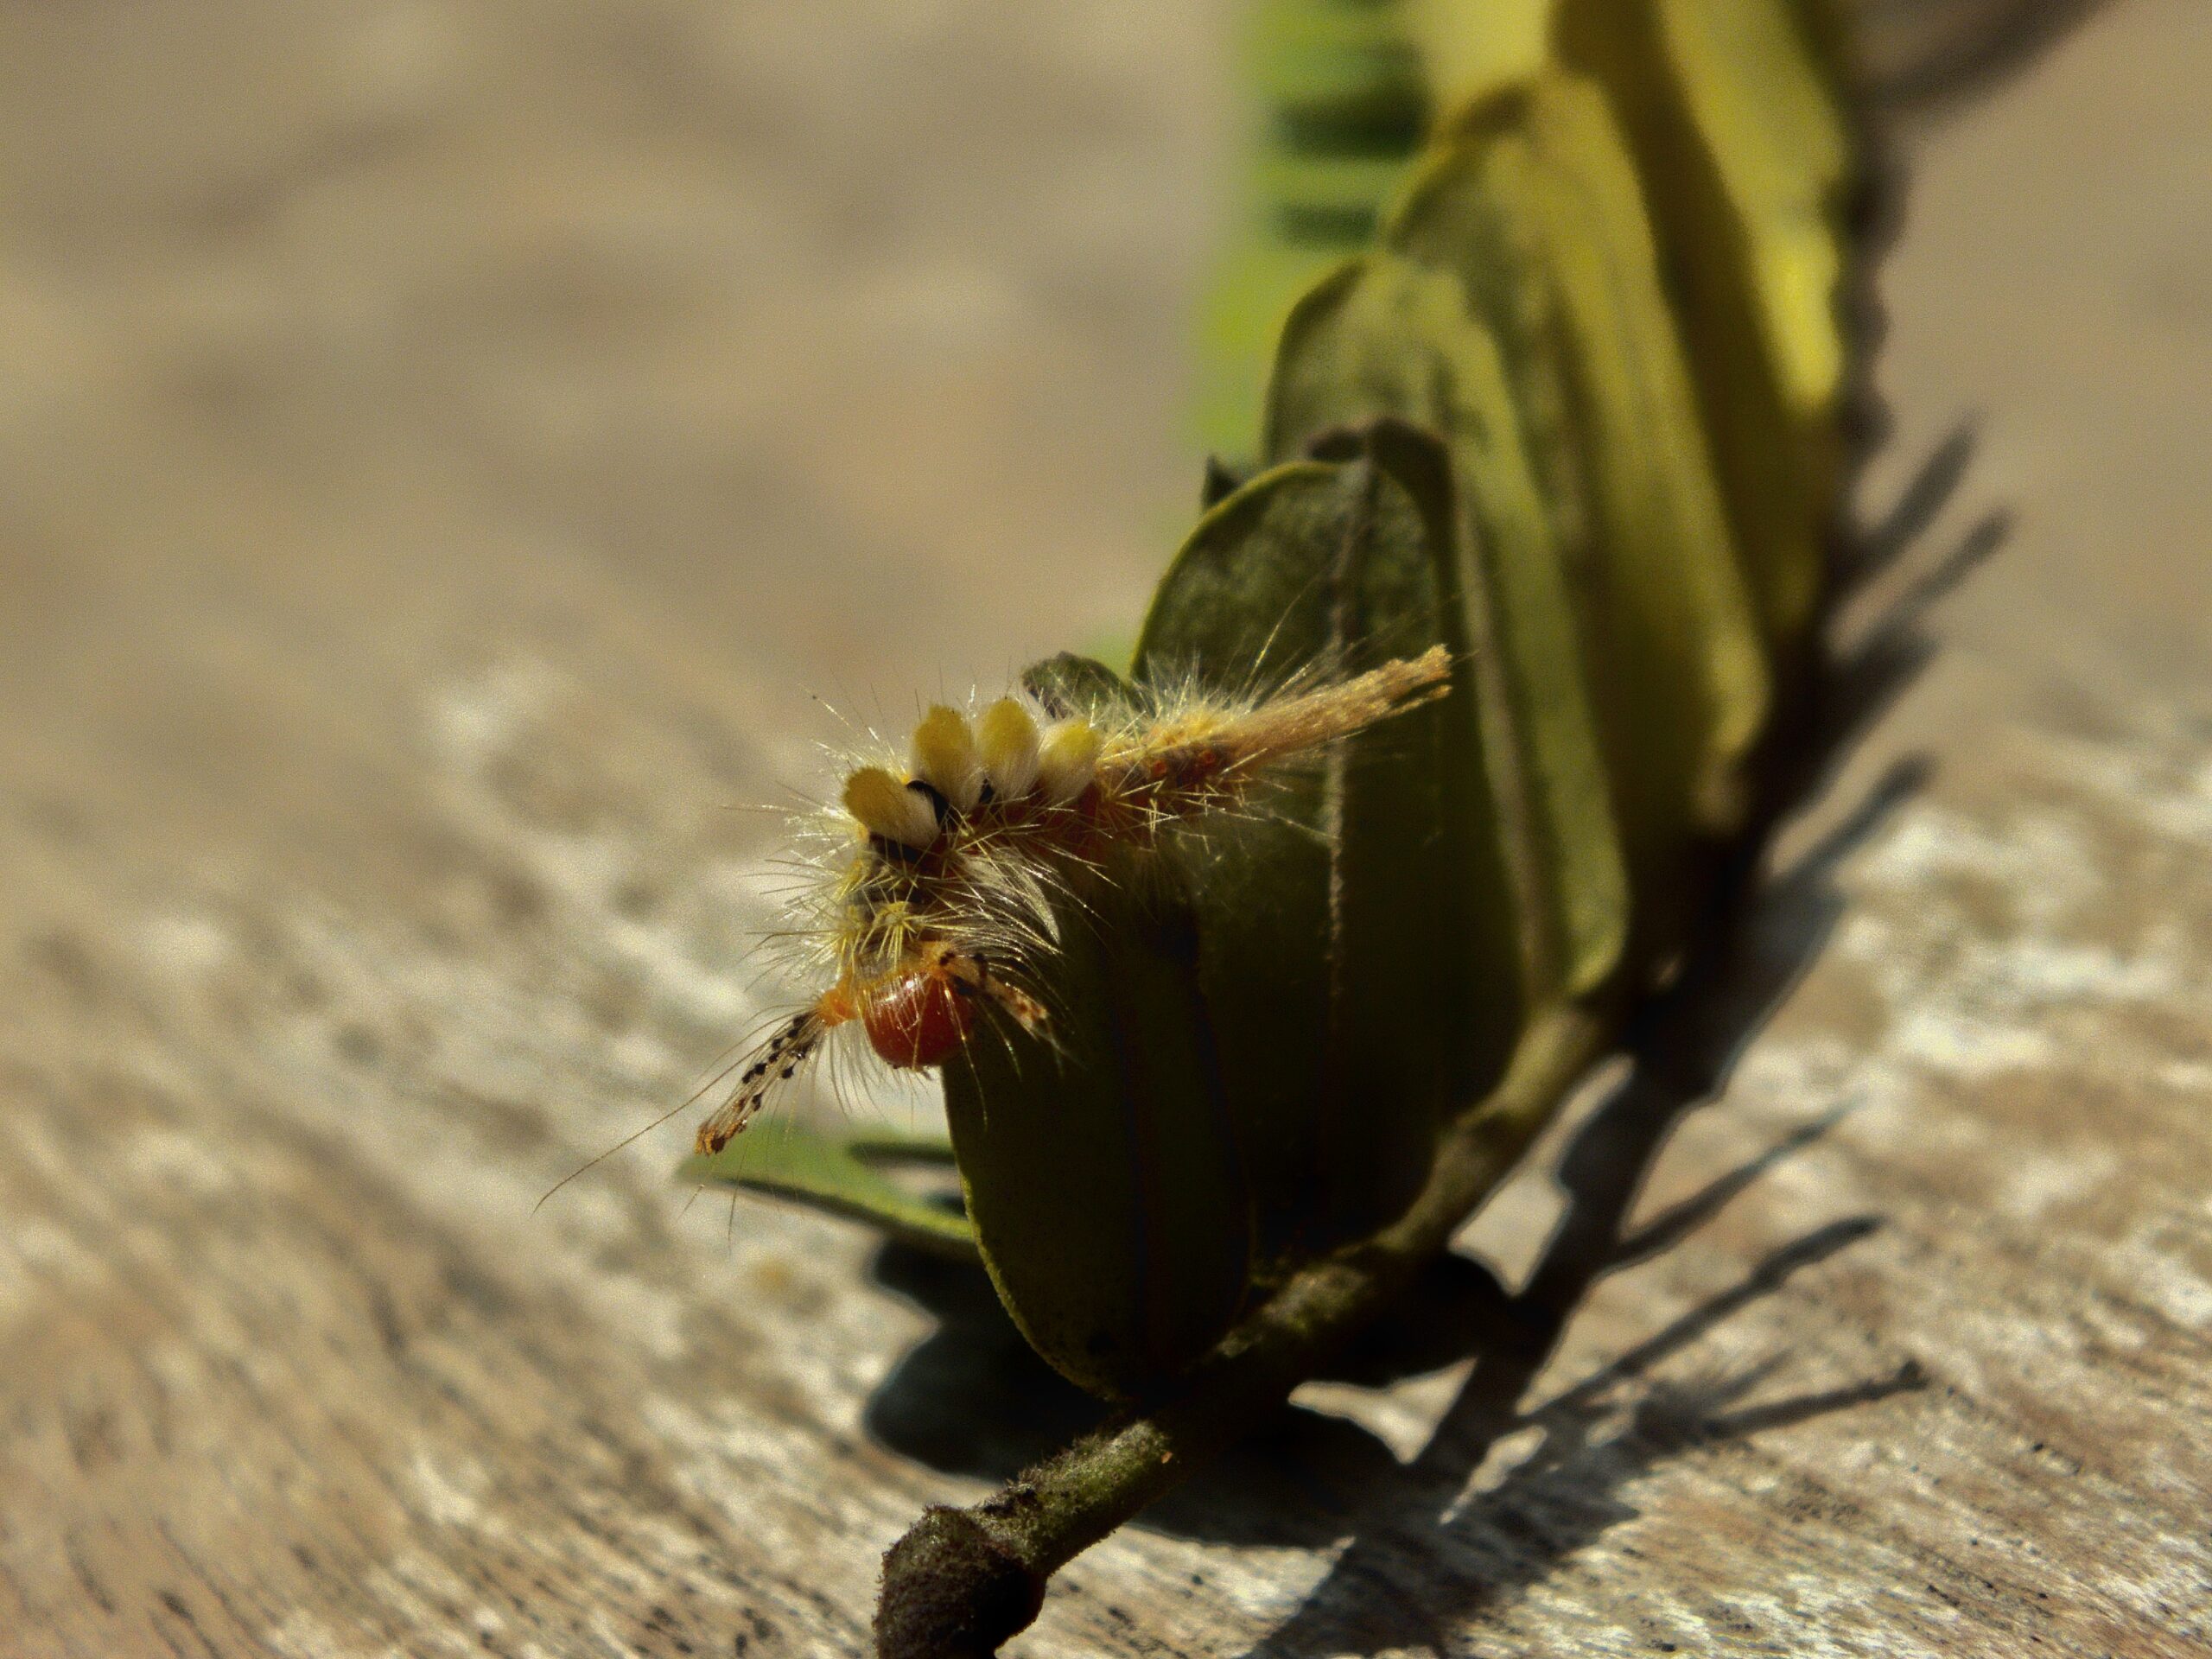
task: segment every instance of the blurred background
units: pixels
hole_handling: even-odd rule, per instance
[[[666,1183],[681,1125],[529,1213],[547,1188],[677,1100],[766,1006],[744,951],[772,913],[774,825],[744,808],[821,785],[813,744],[1063,650],[1126,640],[1199,486],[1186,405],[1198,296],[1233,207],[1243,120],[1230,0],[1023,5],[979,0],[0,0],[0,1215],[18,1223],[0,1274],[19,1454],[0,1599],[103,1652],[137,1650],[99,1620],[194,1563],[232,1562],[184,1601],[265,1636],[307,1605],[346,1642],[396,1639],[445,1591],[428,1540],[585,1588],[576,1605],[647,1601],[601,1534],[542,1512],[548,1491],[669,1490],[608,1529],[642,1560],[674,1512],[753,1576],[708,1587],[715,1632],[745,1607],[783,1609],[779,1654],[864,1618],[870,1558],[917,1503],[966,1491],[855,1440],[860,1403],[920,1316],[855,1287],[862,1245],[818,1219],[705,1205],[679,1223]],[[1866,0],[1868,36],[1906,186],[1879,382],[1895,424],[1863,487],[1870,520],[1906,503],[1939,543],[1995,517],[2006,530],[1903,728],[1957,763],[1961,801],[2006,795],[1999,757],[2028,727],[2114,747],[2108,794],[2164,801],[2151,842],[2111,853],[2137,907],[2200,854],[2212,601],[2201,528],[2212,374],[2212,11],[2198,0]],[[477,1462],[443,1367],[505,1376],[499,1450]],[[2055,881],[2082,855],[2006,836],[2015,885]],[[1818,1015],[1861,1047],[1876,994],[1860,987]],[[1190,1562],[1151,1541],[1127,1558],[1183,1585]],[[2158,1008],[2181,1032],[2196,964]],[[320,1551],[307,1565],[269,1548],[271,1529]],[[838,1536],[817,1567],[777,1554]],[[1103,1618],[1068,1650],[1109,1650]],[[579,1449],[575,1415],[616,1426]]]
[[[264,604],[270,650],[372,656],[426,676],[550,629],[607,634],[619,610],[645,650],[761,687],[906,688],[1007,669],[1101,626],[1126,626],[1196,487],[1178,416],[1186,312],[1222,200],[1232,105],[1223,7],[1192,3],[1029,9],[868,0],[826,13],[763,3],[444,4],[8,7],[5,10],[7,467],[12,605],[65,662],[118,650],[115,632]]]
[[[1234,221],[1247,120],[1230,0],[1024,8],[959,0],[855,0],[830,10],[653,0],[226,3],[0,5],[0,773],[39,860],[70,860],[109,903],[132,871],[160,893],[296,886],[345,928],[430,910],[460,971],[481,972],[486,947],[524,950],[528,992],[599,1008],[639,1065],[609,1084],[659,1100],[747,1024],[758,1002],[740,946],[768,917],[773,823],[743,810],[821,789],[817,745],[1069,647],[1116,654],[1193,510],[1200,462],[1189,404],[1200,293]],[[2199,10],[2152,0],[1866,0],[1866,51],[1907,187],[1880,385],[1901,425],[1870,473],[1867,514],[1882,514],[1942,444],[1994,409],[2004,447],[1965,467],[1961,512],[2014,512],[2013,485],[2035,469],[2034,521],[2000,561],[1984,627],[2024,659],[2111,656],[2185,669],[2202,647],[2202,563],[2183,542],[2197,506],[2211,213],[2202,124],[2155,90],[2190,84],[2208,50]],[[51,872],[13,887],[22,932],[98,954],[132,925],[73,923]],[[2133,390],[2048,432],[2005,405],[2119,378]],[[2014,117],[1992,98],[2086,34],[2068,90]],[[87,838],[67,855],[35,826],[64,822]],[[1969,261],[2018,274],[1994,289]]]

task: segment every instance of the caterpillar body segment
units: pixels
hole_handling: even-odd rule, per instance
[[[897,1068],[936,1068],[963,1047],[986,1007],[1031,1035],[1045,1036],[1052,1020],[1038,992],[1065,929],[1058,899],[1095,884],[1108,863],[1124,851],[1147,852],[1171,827],[1252,811],[1271,778],[1366,728],[1446,694],[1454,671],[1441,645],[1335,682],[1306,682],[1273,696],[1237,698],[1188,690],[1094,705],[1056,718],[1035,699],[1001,698],[976,714],[938,705],[916,726],[906,765],[861,764],[847,775],[800,943],[823,963],[832,982],[814,1002],[777,1028],[742,1065],[734,1093],[698,1129],[697,1152],[718,1154],[774,1091],[810,1061],[832,1032],[857,1022],[879,1058]]]

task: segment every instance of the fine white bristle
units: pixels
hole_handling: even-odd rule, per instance
[[[944,704],[931,707],[913,733],[911,754],[914,778],[937,790],[955,810],[963,813],[973,810],[980,797],[984,775],[974,732],[965,715]]]
[[[1085,719],[1058,721],[1046,731],[1041,741],[1037,783],[1040,793],[1053,804],[1067,804],[1080,797],[1091,782],[1103,743],[1103,734]]]
[[[1040,734],[1027,709],[1014,698],[1001,698],[985,709],[978,722],[978,745],[984,773],[995,794],[1002,800],[1025,796],[1038,779],[1040,760]]]
[[[871,834],[916,849],[927,848],[937,837],[938,828],[934,811],[925,796],[909,787],[881,766],[860,767],[849,777],[842,794],[846,810]]]

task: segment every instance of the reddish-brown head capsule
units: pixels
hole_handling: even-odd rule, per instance
[[[957,988],[952,978],[941,972],[921,972],[900,977],[882,994],[870,998],[861,1014],[866,1032],[878,1056],[894,1067],[924,1068],[942,1065],[964,1043],[972,1030],[975,1016],[974,998]]]

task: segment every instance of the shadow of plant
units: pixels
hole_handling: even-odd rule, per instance
[[[1620,1492],[1672,1457],[1873,1402],[1924,1384],[1910,1361],[1892,1376],[1744,1409],[1728,1410],[1770,1375],[1772,1363],[1745,1368],[1732,1376],[1650,1384],[1622,1420],[1618,1400],[1577,1389],[1535,1412],[1500,1423],[1505,1433],[1541,1432],[1537,1447],[1495,1488],[1462,1501],[1458,1480],[1436,1491],[1441,1513],[1403,1533],[1369,1529],[1296,1615],[1248,1652],[1247,1659],[1425,1648],[1441,1654],[1472,1614],[1510,1599],[1607,1530],[1638,1514]]]
[[[1442,1653],[1447,1635],[1483,1608],[1502,1604],[1635,1511],[1619,1493],[1671,1456],[1870,1402],[1924,1385],[1920,1367],[1910,1360],[1885,1376],[1732,1412],[1727,1410],[1772,1373],[1774,1360],[1708,1380],[1644,1382],[1649,1371],[1732,1314],[1781,1288],[1789,1278],[1872,1232],[1878,1224],[1861,1217],[1829,1224],[1774,1251],[1737,1286],[1698,1306],[1580,1383],[1527,1413],[1517,1405],[1554,1348],[1563,1318],[1547,1339],[1515,1352],[1483,1356],[1421,1453],[1375,1495],[1359,1518],[1351,1542],[1294,1614],[1249,1651],[1249,1659],[1425,1647]],[[1534,1429],[1537,1446],[1491,1490],[1468,1498],[1467,1487],[1496,1445]]]
[[[1669,1014],[1652,1017],[1637,1068],[1576,1133],[1556,1172],[1568,1201],[1566,1217],[1525,1290],[1510,1296],[1482,1263],[1455,1255],[1430,1264],[1413,1294],[1331,1367],[1331,1377],[1375,1387],[1484,1356],[1427,1452],[1406,1468],[1367,1430],[1329,1414],[1294,1407],[1139,1519],[1141,1527],[1214,1541],[1321,1547],[1357,1533],[1380,1491],[1396,1507],[1442,1483],[1455,1493],[1498,1436],[1529,1427],[1512,1408],[1598,1278],[1672,1248],[1772,1166],[1817,1141],[1844,1114],[1832,1110],[1624,1236],[1619,1226],[1667,1135],[1687,1108],[1717,1093],[1733,1059],[1823,946],[1841,912],[1831,878],[1837,863],[1921,785],[1925,770],[1907,761],[1885,775],[1859,810],[1763,892],[1723,969],[1694,976],[1664,1001]],[[1036,1358],[978,1268],[893,1243],[877,1254],[874,1280],[933,1313],[940,1326],[903,1359],[871,1401],[866,1425],[883,1444],[939,1471],[1001,1483],[1096,1422],[1101,1407]],[[1781,1283],[1789,1272],[1846,1245],[1875,1225],[1866,1219],[1827,1227],[1781,1252],[1748,1281],[1671,1326],[1651,1355],[1624,1357],[1615,1369],[1642,1367]]]
[[[1910,111],[1940,110],[1971,101],[2023,72],[2106,5],[2109,0],[1862,0],[1859,20],[1869,93],[1880,105]]]
[[[1730,1413],[1772,1365],[1700,1383],[1649,1383],[1617,1433],[1598,1437],[1633,1385],[1714,1325],[1879,1226],[1870,1216],[1833,1222],[1773,1252],[1736,1286],[1699,1306],[1573,1389],[1524,1414],[1519,1407],[1592,1287],[1604,1276],[1672,1249],[1776,1163],[1821,1136],[1850,1109],[1840,1105],[1630,1232],[1624,1223],[1657,1153],[1686,1112],[1720,1097],[1742,1053],[1825,947],[1844,909],[1836,876],[1842,861],[1925,784],[1931,768],[1923,756],[1897,760],[1847,815],[1784,869],[1763,874],[1751,849],[1720,889],[1727,911],[1678,982],[1640,1012],[1627,1036],[1630,1073],[1573,1135],[1557,1167],[1566,1216],[1515,1306],[1507,1339],[1487,1345],[1421,1453],[1369,1497],[1349,1544],[1296,1613],[1251,1649],[1246,1659],[1278,1659],[1413,1646],[1444,1652],[1446,1634],[1482,1608],[1500,1604],[1634,1511],[1618,1493],[1672,1454],[1874,1402],[1924,1384],[1916,1361],[1856,1384]],[[2003,544],[2010,522],[1996,514],[1979,522],[1833,650],[1815,702],[1775,758],[1785,798],[1807,804],[1821,798],[1870,723],[1927,664],[1933,649],[1924,626],[1932,607]],[[1838,575],[1847,602],[1906,560],[1966,474],[1974,443],[1967,425],[1936,448],[1886,522],[1866,534]],[[1533,1427],[1541,1434],[1536,1450],[1487,1494],[1462,1498],[1495,1445]]]
[[[1099,1402],[1052,1371],[1023,1341],[980,1269],[902,1246],[887,1244],[876,1256],[871,1277],[935,1314],[940,1327],[908,1353],[872,1399],[865,1421],[882,1444],[938,1471],[1001,1484],[1094,1425],[1104,1413]],[[1215,1542],[1321,1548],[1346,1537],[1363,1493],[1398,1474],[1401,1465],[1385,1444],[1361,1427],[1331,1414],[1291,1406],[1259,1427],[1211,1468],[1147,1511],[1136,1525]],[[1452,1365],[1494,1338],[1512,1303],[1484,1266],[1460,1255],[1433,1262],[1414,1294],[1332,1372],[1336,1377],[1373,1386]]]

